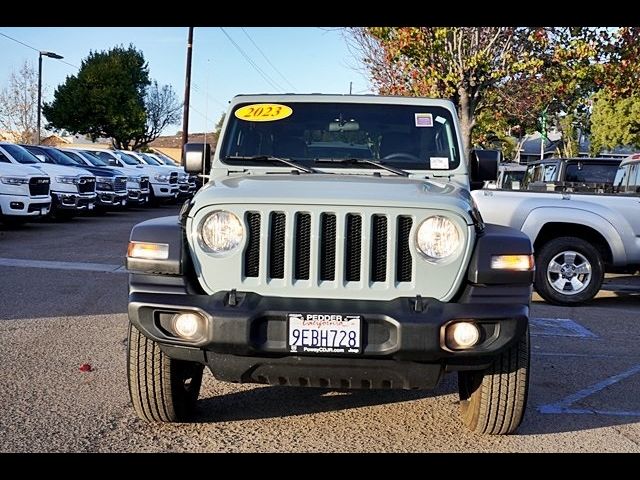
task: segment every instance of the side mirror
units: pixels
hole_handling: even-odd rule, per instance
[[[209,171],[211,164],[211,149],[209,143],[187,143],[184,147],[184,168],[187,173],[196,174],[201,174]]]
[[[483,187],[485,181],[493,181],[497,180],[498,174],[498,165],[502,157],[502,152],[498,150],[481,150],[477,149],[470,152],[470,176],[471,190],[480,189]]]

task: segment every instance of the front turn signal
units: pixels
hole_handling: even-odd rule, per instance
[[[492,256],[491,263],[491,268],[501,270],[526,271],[533,270],[534,266],[534,258],[532,254],[528,255],[502,255]]]
[[[144,242],[138,242],[132,241],[129,242],[127,256],[133,258],[137,258],[153,260],[165,260],[169,258],[169,245],[167,244]]]

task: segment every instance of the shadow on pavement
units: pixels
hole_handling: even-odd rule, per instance
[[[199,400],[193,422],[214,422],[237,421],[294,416],[351,409],[362,407],[413,401],[457,392],[456,382],[449,375],[436,390],[335,390],[319,388],[270,386],[220,395]]]

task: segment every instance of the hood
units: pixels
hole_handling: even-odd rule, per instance
[[[34,164],[33,166],[42,172],[52,177],[57,176],[79,176],[77,175],[86,176],[93,176],[93,174],[85,169],[80,167],[76,167],[66,166],[54,164],[45,163],[41,163],[37,165]]]
[[[112,168],[107,167],[91,166],[82,166],[81,168],[88,171],[97,176],[112,177],[125,175]]]
[[[436,180],[412,179],[403,177],[326,174],[271,174],[267,175],[246,175],[235,177],[228,177],[209,182],[194,198],[195,205],[191,212],[195,213],[199,208],[214,204],[258,204],[262,203],[275,204],[292,204],[378,206],[443,209],[457,211],[466,217],[471,207],[471,198],[469,192],[451,183],[440,182]]]
[[[44,174],[40,169],[25,165],[9,163],[0,163],[0,175],[5,176],[43,176]]]
[[[169,174],[173,171],[180,173],[179,169],[174,168],[170,169],[162,166],[154,166],[144,164],[146,165],[140,165],[142,171],[150,175],[161,174],[165,175]]]

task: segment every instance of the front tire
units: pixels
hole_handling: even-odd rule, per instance
[[[604,278],[604,266],[602,256],[596,247],[581,238],[573,237],[560,237],[550,241],[542,246],[536,258],[535,288],[542,298],[551,304],[563,306],[575,306],[590,300],[600,291]]]
[[[158,344],[141,334],[139,330],[131,324],[129,325],[127,370],[129,391],[134,410],[141,419],[151,422],[181,422],[187,420],[194,409],[200,390],[204,366],[197,363],[172,359],[162,352]]]
[[[516,344],[496,358],[491,366],[485,370],[479,371],[461,371],[458,375],[458,379],[462,422],[475,433],[496,435],[513,433],[519,426],[525,414],[528,392],[530,352],[529,337],[529,327]]]

